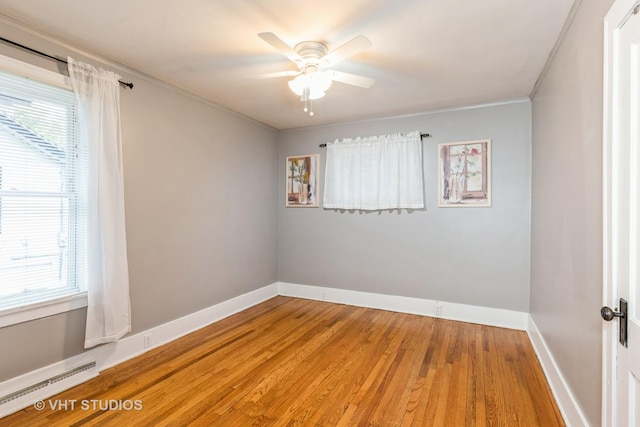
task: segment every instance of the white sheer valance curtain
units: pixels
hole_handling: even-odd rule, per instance
[[[68,65],[72,86],[78,102],[78,115],[80,134],[80,150],[88,150],[88,174],[87,187],[85,191],[88,215],[87,246],[88,260],[87,285],[88,301],[85,340],[85,349],[103,343],[116,341],[131,330],[128,266],[126,244],[123,173],[120,120],[120,89],[117,74],[68,58]]]
[[[346,139],[327,144],[327,151],[323,206],[327,209],[366,210],[405,209],[420,209],[424,207],[422,144],[420,133],[416,131],[406,135],[398,134],[364,138]]]

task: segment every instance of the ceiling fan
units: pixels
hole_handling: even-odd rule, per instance
[[[301,101],[305,102],[304,112],[308,111],[307,102],[323,97],[331,85],[335,81],[364,88],[368,88],[372,86],[375,80],[371,78],[354,74],[334,70],[330,69],[340,62],[368,48],[372,45],[371,41],[363,35],[359,35],[330,52],[324,43],[317,41],[304,41],[297,44],[292,48],[272,32],[264,32],[257,35],[298,66],[298,71],[287,71],[272,73],[265,77],[282,77],[287,76],[296,78],[288,82],[290,89],[299,96]],[[312,109],[309,115],[313,115]]]

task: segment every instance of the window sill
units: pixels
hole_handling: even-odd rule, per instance
[[[29,305],[30,306],[9,309],[0,311],[0,328],[12,325],[42,318],[69,311],[85,307],[87,306],[87,292],[80,293],[43,302]]]

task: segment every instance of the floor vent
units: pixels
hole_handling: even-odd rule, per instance
[[[0,406],[13,400],[17,399],[58,382],[78,374],[92,369],[96,367],[96,362],[94,361],[72,369],[27,387],[5,396],[0,397]]]

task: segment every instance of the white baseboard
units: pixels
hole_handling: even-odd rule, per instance
[[[65,359],[61,361],[0,383],[0,397],[10,395],[54,377],[75,368],[94,361],[93,356],[88,352]],[[0,406],[0,418],[30,406],[38,401],[42,401],[52,396],[98,376],[99,371],[97,366],[93,368],[51,384],[27,394],[15,398]]]
[[[0,418],[32,405],[37,401],[54,395],[96,376],[102,371],[213,323],[278,295],[310,299],[442,318],[521,330],[527,330],[528,313],[423,299],[387,295],[297,284],[277,282],[156,327],[126,337],[114,343],[103,345],[78,355],[0,383],[0,397],[9,395],[46,379],[60,374],[70,369],[92,361],[96,362],[97,367],[0,405]],[[145,348],[145,337],[149,337],[147,344]]]
[[[519,330],[527,330],[528,314],[524,312],[454,303],[408,297],[397,296],[330,288],[295,284],[282,282],[277,282],[279,295],[310,299],[385,310],[440,318]]]
[[[567,426],[572,427],[582,426],[588,427],[589,423],[557,365],[549,349],[532,317],[529,315],[527,331],[535,351],[541,364],[546,377]]]
[[[97,376],[99,372],[137,356],[157,347],[260,303],[277,295],[277,284],[272,284],[161,325],[142,332],[127,336],[116,342],[97,347],[78,355],[0,383],[0,397],[10,395],[47,379],[63,373],[73,368],[95,361],[97,367],[78,374],[12,400],[0,406],[0,418],[30,406],[39,401],[43,401],[52,396]],[[149,334],[151,344],[145,347],[145,338]]]
[[[277,296],[277,285],[272,284],[222,302],[218,304],[150,329],[126,337],[116,342],[98,348],[100,355],[96,357],[101,371],[108,368],[140,355],[154,348],[158,347],[211,324],[272,298]],[[145,336],[149,336],[149,345],[145,347]]]

